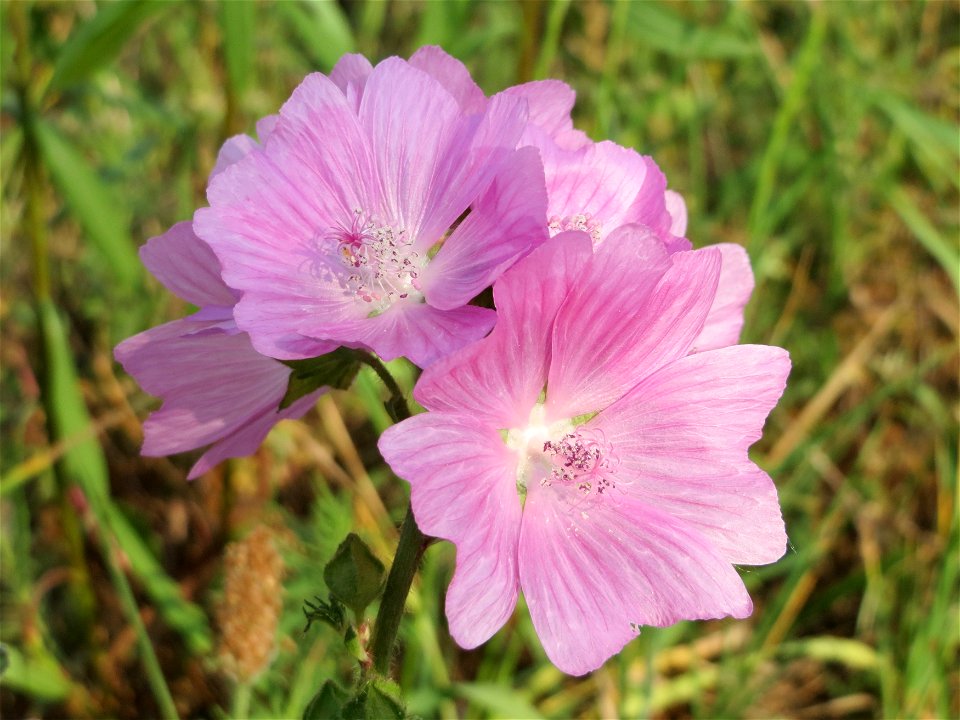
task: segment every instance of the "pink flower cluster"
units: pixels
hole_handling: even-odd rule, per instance
[[[651,159],[610,142],[593,143],[572,125],[573,90],[553,80],[523,84],[487,98],[457,59],[429,46],[406,61],[392,57],[373,67],[362,56],[345,55],[330,74],[308,76],[277,114],[258,123],[259,144],[244,135],[226,142],[208,186],[208,206],[143,247],[142,260],[169,289],[200,308],[196,314],[132,337],[117,348],[117,357],[148,391],[165,399],[146,424],[144,454],[166,454],[209,445],[191,478],[224,458],[252,452],[277,420],[303,415],[320,390],[279,411],[291,370],[279,361],[316,357],[341,346],[370,350],[385,359],[403,356],[424,369],[414,396],[428,410],[389,429],[380,440],[381,455],[410,486],[413,512],[423,532],[455,543],[458,565],[445,602],[451,633],[460,645],[473,648],[489,639],[511,616],[521,589],[546,653],[561,670],[578,675],[597,668],[644,626],[751,613],[751,601],[733,565],[770,563],[782,556],[786,541],[774,483],[747,456],[783,389],[791,362],[780,348],[737,344],[753,281],[745,251],[731,244],[694,251],[685,236],[687,209]],[[495,311],[471,302],[492,285]]]

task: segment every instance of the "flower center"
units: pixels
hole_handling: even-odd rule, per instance
[[[574,487],[583,495],[601,495],[616,487],[615,472],[620,463],[611,446],[599,429],[580,428],[572,432],[567,433],[557,441],[546,441],[543,446],[543,453],[551,459],[552,467],[549,475],[541,479],[541,485],[555,485]]]
[[[337,242],[337,255],[341,264],[349,272],[341,278],[344,287],[362,301],[371,305],[371,313],[376,314],[383,311],[396,301],[414,297],[421,298],[419,278],[426,259],[413,249],[413,238],[408,237],[404,229],[397,229],[374,218],[365,219],[362,210],[354,210],[354,218],[350,227],[341,225],[331,230],[328,238]]]
[[[579,213],[569,216],[563,217],[553,216],[549,219],[548,226],[550,231],[551,237],[563,231],[570,231],[575,230],[588,233],[595,244],[601,240],[602,223],[598,220],[592,217],[591,213]]]

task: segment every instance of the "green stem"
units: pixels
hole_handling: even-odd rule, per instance
[[[419,530],[413,515],[409,508],[402,525],[396,554],[389,572],[379,610],[375,622],[371,647],[374,671],[388,676],[392,651],[407,598],[422,555],[431,540]],[[399,422],[412,416],[401,388],[380,359],[370,353],[357,350],[357,357],[374,370],[392,395],[388,406],[395,421]]]
[[[395,641],[407,597],[420,560],[430,539],[419,530],[411,510],[408,511],[402,525],[397,551],[388,576],[381,603],[375,623],[371,649],[374,670],[383,675],[388,675],[393,645]]]
[[[249,716],[249,711],[252,692],[252,688],[250,682],[241,681],[236,686],[233,701],[233,708],[231,716],[233,720],[246,720]]]

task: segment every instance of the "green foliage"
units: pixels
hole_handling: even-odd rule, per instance
[[[337,549],[333,557],[324,568],[323,576],[326,584],[335,598],[353,611],[359,623],[366,607],[378,597],[382,591],[385,570],[383,565],[373,554],[367,545],[354,533],[350,533]]]
[[[280,409],[285,409],[301,398],[323,387],[338,389],[346,389],[350,387],[360,368],[360,363],[353,350],[341,347],[327,354],[314,358],[284,361],[284,364],[292,369],[287,390],[280,404]]]

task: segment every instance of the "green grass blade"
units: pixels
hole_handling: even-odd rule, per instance
[[[753,37],[743,35],[729,28],[705,26],[688,21],[672,10],[657,2],[630,2],[630,26],[629,33],[635,41],[673,56],[689,59],[737,59],[757,55],[760,49]]]
[[[254,32],[256,21],[256,4],[248,0],[222,0],[220,4],[220,18],[223,36],[224,53],[228,79],[231,91],[238,98],[250,84],[253,73],[254,42]]]
[[[518,691],[498,684],[488,683],[457,683],[451,686],[450,691],[456,696],[469,701],[475,705],[487,711],[492,718],[529,719],[537,719],[543,717],[537,709]]]
[[[339,4],[330,0],[308,0],[303,2],[283,2],[274,6],[287,21],[302,43],[310,60],[318,65],[320,70],[329,71],[343,54],[355,52],[356,43],[346,15]]]
[[[151,16],[169,6],[168,3],[143,0],[123,0],[118,2],[102,3],[95,15],[70,37],[57,59],[49,89],[58,90],[86,79],[99,69],[112,62],[141,25]]]
[[[923,247],[932,255],[945,271],[960,295],[960,253],[957,249],[956,244],[952,244],[939,233],[901,187],[895,187],[888,195],[890,204]]]
[[[142,267],[128,232],[128,221],[122,207],[79,151],[49,123],[38,121],[34,127],[43,162],[49,171],[55,184],[82,226],[92,244],[112,270],[113,278],[118,285],[124,288],[137,287],[142,276]]]

